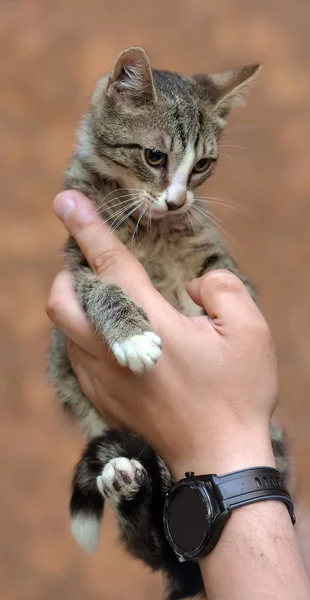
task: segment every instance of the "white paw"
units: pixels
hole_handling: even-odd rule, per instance
[[[150,369],[155,365],[161,354],[161,340],[159,336],[152,332],[143,332],[145,333],[132,336],[123,341],[114,343],[111,349],[117,360],[121,366],[126,366],[134,372],[139,373]]]
[[[97,477],[97,486],[100,492],[112,505],[116,506],[120,501],[132,499],[145,482],[147,477],[146,471],[139,461],[132,459],[130,460],[124,457],[119,457],[111,460],[106,464],[100,476]]]

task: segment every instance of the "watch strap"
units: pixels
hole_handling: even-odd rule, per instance
[[[212,486],[221,510],[233,510],[241,506],[267,500],[276,500],[284,502],[288,509],[293,524],[295,524],[294,506],[286,486],[282,475],[277,469],[270,467],[256,467],[233,472],[221,476],[213,475],[208,477],[209,481],[213,484]]]

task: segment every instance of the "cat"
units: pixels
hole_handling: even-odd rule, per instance
[[[201,199],[195,198],[194,191],[214,172],[219,156],[219,141],[231,108],[238,104],[260,70],[257,64],[218,74],[186,76],[152,69],[147,54],[140,48],[130,48],[120,55],[110,73],[99,80],[91,99],[89,111],[82,121],[79,133],[79,144],[66,175],[66,187],[83,192],[97,204],[98,210],[144,266],[157,290],[178,310],[188,316],[201,314],[201,309],[192,302],[185,289],[188,282],[212,269],[225,268],[239,276],[255,299],[254,291],[225,249]],[[98,545],[105,499],[113,506],[117,514],[121,536],[128,550],[155,570],[163,570],[167,583],[167,599],[175,600],[205,593],[198,565],[190,562],[180,564],[164,536],[162,518],[165,498],[173,483],[169,470],[159,456],[139,437],[127,431],[108,429],[82,392],[67,357],[65,336],[55,328],[52,335],[49,364],[49,374],[60,402],[72,417],[80,422],[88,443],[75,472],[70,506],[72,533],[83,548],[94,552]],[[139,374],[153,367],[161,356],[161,339],[153,330],[145,311],[128,297],[126,292],[116,285],[106,285],[92,271],[73,238],[69,238],[65,250],[66,263],[73,275],[76,295],[89,319],[121,365]],[[285,473],[288,469],[282,431],[274,424],[271,429],[271,437],[279,468]]]

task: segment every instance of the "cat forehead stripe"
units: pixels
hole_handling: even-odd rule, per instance
[[[185,123],[183,120],[178,107],[177,105],[175,108],[174,116],[176,127],[177,133],[182,145],[182,147],[185,151],[186,147],[187,139],[187,134],[185,128]]]
[[[195,152],[194,148],[191,143],[186,149],[182,161],[177,169],[174,174],[171,181],[171,185],[182,185],[186,186],[187,184],[189,173],[193,165],[195,157]]]

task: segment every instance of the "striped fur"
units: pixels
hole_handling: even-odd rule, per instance
[[[147,55],[140,48],[131,48],[118,58],[111,72],[100,79],[93,94],[88,114],[82,120],[79,133],[79,145],[66,176],[67,187],[83,191],[95,202],[105,218],[111,222],[122,242],[127,245],[144,266],[157,290],[178,310],[188,316],[199,314],[200,310],[191,300],[186,291],[187,282],[211,269],[225,268],[235,273],[247,283],[221,242],[218,232],[208,217],[207,211],[199,212],[194,190],[212,174],[218,159],[218,141],[225,126],[228,113],[254,78],[258,70],[256,65],[217,75],[185,76],[151,69]],[[55,330],[52,337],[49,366],[50,376],[60,402],[71,416],[79,421],[89,441],[75,472],[71,500],[72,532],[83,547],[94,552],[99,542],[102,515],[105,499],[112,504],[118,515],[121,536],[129,551],[155,569],[161,569],[166,576],[168,600],[177,600],[204,592],[198,565],[178,562],[164,536],[162,524],[163,498],[173,484],[168,469],[143,440],[128,432],[108,430],[81,390],[67,358],[65,339],[62,333]],[[133,302],[122,289],[114,285],[106,285],[92,273],[86,260],[73,239],[69,239],[65,251],[66,264],[73,273],[76,294],[88,317],[120,363],[138,372],[151,368],[160,357],[161,343],[144,310]],[[276,427],[272,432],[283,470],[287,468],[280,431]],[[146,150],[153,150],[163,155],[163,167],[157,168],[148,163]]]

